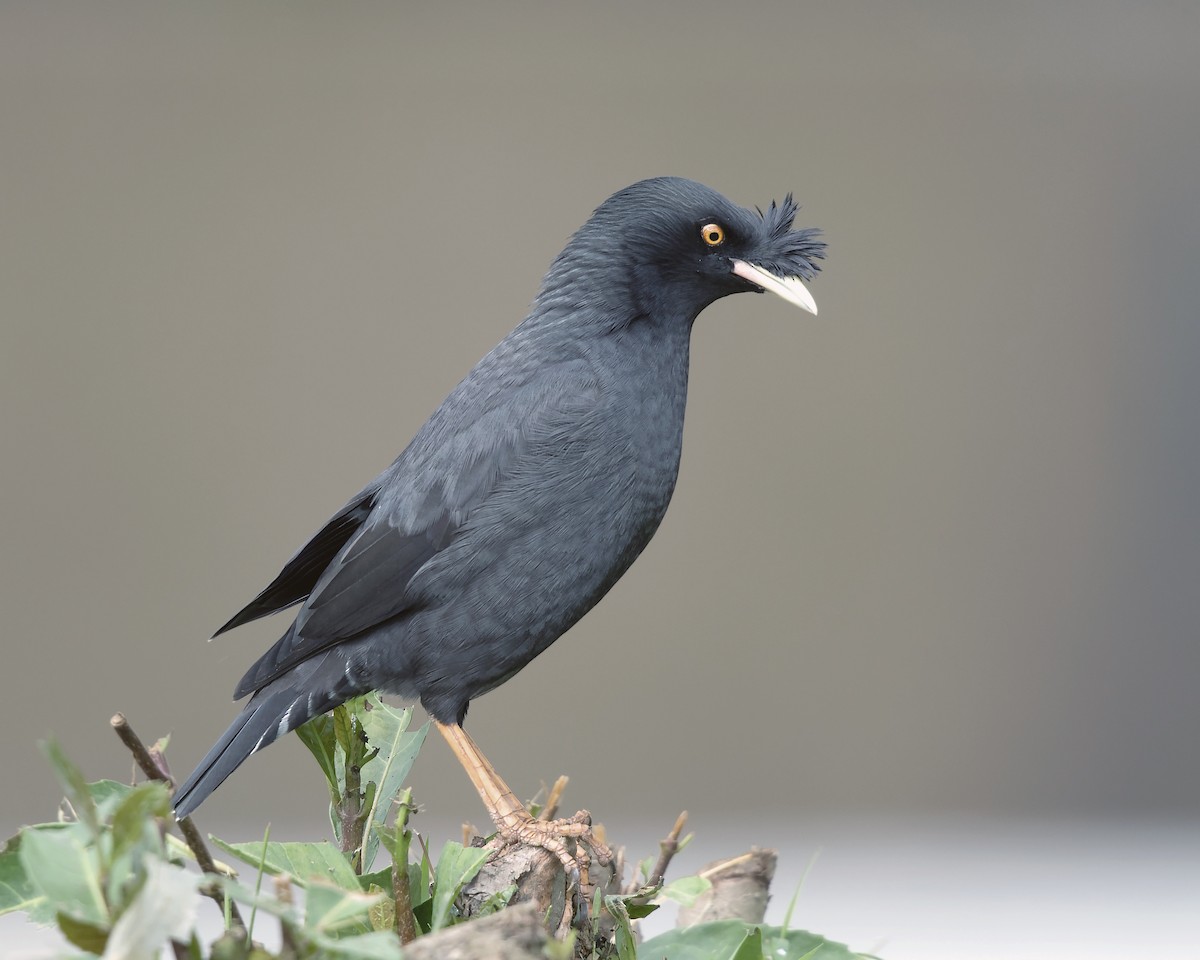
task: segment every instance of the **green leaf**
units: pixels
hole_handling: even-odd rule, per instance
[[[410,863],[408,868],[410,892],[414,917],[423,933],[429,933],[431,928],[433,903],[432,894],[432,877],[433,869],[430,862],[428,847],[423,838],[419,837],[422,854],[419,863]]]
[[[421,837],[422,855],[419,867],[419,876],[417,886],[413,891],[414,905],[417,901],[418,892],[422,893],[421,902],[432,899],[432,888],[433,868],[430,860],[428,846]]]
[[[147,859],[145,863],[146,879],[138,893],[113,926],[106,949],[107,955],[135,960],[154,960],[171,940],[183,940],[189,936],[195,922],[200,900],[197,884],[200,878],[182,868],[161,860]]]
[[[265,871],[261,864],[267,857],[267,844],[269,843],[271,826],[269,822],[265,827],[262,845],[259,854],[260,864],[255,871],[255,883],[254,892],[256,897],[260,894]],[[252,942],[257,916],[257,906],[253,906],[246,931],[247,939]],[[228,925],[231,919],[227,915],[226,924]],[[226,902],[227,914],[229,904],[227,896]]]
[[[413,916],[422,934],[426,934],[431,932],[432,922],[432,908],[433,902],[431,896],[413,907]]]
[[[664,886],[660,895],[674,901],[686,907],[690,907],[701,894],[708,892],[711,888],[711,883],[707,878],[699,876],[684,876]]]
[[[213,878],[229,898],[284,920],[298,923],[299,915],[296,905],[292,903],[285,903],[269,893],[264,893],[246,886],[229,877],[221,876]]]
[[[431,921],[431,930],[435,931],[451,925],[453,904],[465,884],[475,877],[490,853],[486,848],[465,847],[454,841],[447,841],[438,860],[435,877]]]
[[[341,818],[338,811],[339,800],[330,802],[328,809],[328,815],[333,835],[340,848],[342,841],[342,827]]]
[[[333,939],[323,935],[318,935],[312,938],[312,942],[318,949],[318,956],[322,958],[331,957],[340,960],[402,960],[402,953],[397,936],[389,931],[379,931],[342,939]]]
[[[779,927],[763,927],[764,954],[784,960],[862,960],[870,955],[853,952],[845,945],[810,932],[801,930],[785,930]]]
[[[762,930],[756,927],[746,935],[734,954],[731,960],[764,960],[762,937]]]
[[[106,779],[87,783],[87,788],[96,806],[99,817],[104,822],[110,821],[114,811],[121,801],[135,788],[128,784]]]
[[[760,960],[765,956],[775,960],[863,960],[867,955],[852,952],[844,945],[804,931],[793,930],[785,932],[777,927],[757,926],[738,920],[721,920],[669,931],[644,942],[638,949],[640,956],[666,960]]]
[[[166,785],[158,781],[141,784],[130,791],[118,804],[112,818],[112,856],[114,860],[135,847],[145,836],[147,824],[152,824],[153,818],[166,818],[169,812],[169,797]]]
[[[56,912],[66,912],[81,920],[100,925],[108,923],[108,910],[101,891],[95,850],[86,843],[87,834],[80,829],[48,830],[35,828],[23,829],[18,852],[21,865],[33,888],[46,897],[49,906]]]
[[[306,892],[305,926],[309,931],[334,936],[343,931],[356,931],[364,933],[370,931],[369,911],[383,899],[382,895],[347,890],[323,883],[315,882],[309,885]]]
[[[256,868],[260,868],[273,875],[284,873],[291,875],[301,887],[315,878],[349,891],[360,891],[359,879],[344,854],[327,842],[308,843],[300,842],[270,842],[228,843],[212,836],[212,841],[222,849]]]
[[[623,897],[616,895],[604,897],[605,908],[614,921],[613,936],[616,948],[618,960],[636,960],[636,947],[628,910],[628,905]],[[597,891],[597,901],[599,898],[599,891]]]
[[[659,908],[660,904],[650,903],[639,904],[637,903],[626,903],[626,909],[630,919],[642,919],[651,914]]]
[[[372,929],[391,931],[395,929],[395,903],[391,894],[377,884],[371,883],[367,889],[367,893],[377,895],[381,898],[369,909],[369,918]]]
[[[411,862],[408,866],[408,874],[411,900],[415,907],[430,900],[431,894],[428,876],[422,869],[421,864]]]
[[[313,755],[326,778],[332,802],[336,804],[340,798],[340,788],[335,757],[337,744],[333,720],[327,713],[313,718],[296,729],[295,733]]]
[[[371,892],[373,886],[390,898],[392,894],[392,870],[389,866],[372,873],[358,876],[360,890],[364,892]]]
[[[41,749],[53,767],[66,793],[67,798],[80,821],[86,824],[93,837],[99,837],[100,823],[95,803],[80,770],[67,758],[56,741],[52,738],[40,743]]]
[[[484,903],[480,905],[472,916],[477,919],[498,912],[506,907],[518,890],[518,886],[514,883],[503,889],[493,892]]]
[[[383,824],[376,824],[373,828],[384,847],[394,851],[398,834],[394,828]]]
[[[365,836],[363,863],[364,872],[371,870],[379,845],[379,837],[376,827],[384,824],[396,796],[408,775],[428,732],[428,722],[413,734],[406,731],[413,712],[411,708],[397,711],[381,701],[377,694],[370,694],[365,704],[370,708],[360,712],[359,717],[370,744],[378,753],[361,768],[362,783],[372,782],[377,785],[373,795],[368,790],[368,807]]]
[[[629,921],[644,918],[659,908],[660,904],[654,902],[663,889],[660,884],[651,885],[647,884],[632,892],[603,897],[604,909],[615,919],[617,931],[626,930],[632,943],[633,936]]]
[[[38,891],[29,879],[20,860],[19,842],[10,844],[0,855],[0,915],[17,911],[26,912],[34,922],[51,923],[54,918],[54,911],[47,907],[46,897]]]
[[[104,953],[108,942],[109,932],[105,927],[79,920],[68,914],[59,912],[56,918],[57,925],[64,937],[73,945],[89,953],[98,954]]]
[[[347,701],[333,710],[333,717],[335,740],[341,750],[343,758],[351,762],[356,761],[362,748],[361,740],[358,735],[359,727],[357,716],[361,706],[362,697]],[[339,786],[344,780],[344,770],[339,770]]]

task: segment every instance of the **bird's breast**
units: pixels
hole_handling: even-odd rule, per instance
[[[521,419],[521,445],[485,496],[473,507],[447,547],[430,559],[407,585],[416,609],[396,647],[396,675],[407,677],[424,698],[435,698],[447,675],[463,678],[451,693],[464,702],[504,680],[548,646],[598,602],[636,560],[658,528],[672,496],[679,467],[687,380],[686,342],[663,354],[621,343],[560,368],[558,381]]]
[[[611,517],[597,522],[614,526],[614,536],[636,555],[645,546],[663,518],[675,487],[681,456],[687,385],[687,339],[665,351],[660,343],[644,344],[629,358],[603,386],[601,416],[594,426],[605,438],[594,447],[596,471],[622,492],[608,501]]]

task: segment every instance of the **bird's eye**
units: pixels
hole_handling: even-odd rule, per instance
[[[718,224],[714,223],[710,223],[703,226],[700,231],[701,237],[707,246],[714,247],[719,246],[724,242],[725,236],[725,230]]]

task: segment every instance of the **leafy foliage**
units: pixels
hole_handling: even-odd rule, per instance
[[[804,931],[750,924],[740,920],[721,920],[669,931],[643,943],[638,950],[644,957],[663,958],[667,960],[868,960],[868,955],[854,953],[844,945]]]
[[[434,863],[423,841],[417,861],[410,861],[412,791],[400,789],[424,740],[429,725],[410,733],[411,711],[396,711],[373,696],[352,701],[297,731],[325,776],[336,842],[213,841],[222,851],[249,865],[251,881],[236,878],[231,868],[222,876],[201,875],[189,867],[190,850],[170,832],[173,820],[167,786],[157,781],[130,786],[107,779],[89,783],[53,741],[42,747],[65,792],[59,819],[25,828],[0,849],[0,914],[21,911],[36,923],[55,926],[80,956],[154,960],[171,943],[177,955],[197,960],[402,960],[401,942],[464,922],[455,901],[486,860],[489,850],[447,842]],[[611,933],[608,942],[618,960],[826,960],[859,959],[844,946],[805,932],[726,921],[671,931],[638,946],[634,923],[667,898],[688,904],[710,887],[702,877],[685,877],[665,886],[649,883],[649,860],[641,871],[647,884],[633,893],[597,897],[591,908],[594,925],[604,921]],[[207,948],[199,942],[194,925],[205,894],[224,909],[226,932]],[[252,942],[254,924],[261,913],[278,924],[283,947],[274,955]],[[505,908],[516,887],[495,894],[475,916]],[[232,922],[234,902],[252,911],[249,932]],[[391,857],[391,865],[370,873],[380,847]],[[553,944],[555,956],[572,956],[570,944]]]
[[[188,940],[199,905],[198,876],[187,871],[169,852],[158,825],[169,815],[169,795],[163,783],[148,783],[130,788],[106,781],[90,784],[52,741],[43,747],[64,788],[70,817],[27,828],[8,841],[0,858],[0,913],[22,910],[35,922],[55,924],[72,945],[88,953],[150,960],[170,939]]]
[[[325,776],[331,797],[330,818],[336,840],[351,852],[351,859],[362,872],[370,871],[378,851],[380,827],[384,825],[392,802],[407,777],[428,731],[428,722],[417,732],[408,732],[412,709],[398,711],[388,706],[375,693],[348,701],[328,714],[313,719],[299,728],[297,733],[314,757]]]
[[[475,877],[490,852],[485,848],[465,847],[455,841],[446,841],[436,868],[429,929],[435,931],[449,926],[453,921],[453,904],[465,884]]]

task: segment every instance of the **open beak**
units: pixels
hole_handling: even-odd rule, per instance
[[[781,277],[743,260],[732,260],[732,273],[763,289],[777,294],[787,301],[815,315],[819,312],[815,301],[801,280],[795,277]]]

